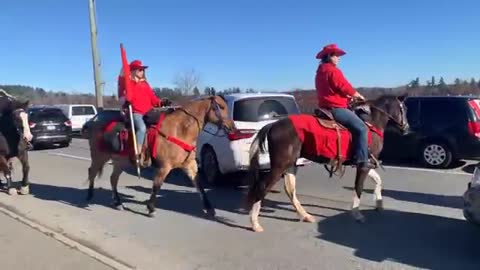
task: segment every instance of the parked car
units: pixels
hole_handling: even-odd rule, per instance
[[[72,131],[71,122],[64,114],[62,110],[58,108],[49,106],[35,106],[28,109],[29,126],[33,136],[32,141],[32,145],[35,147],[40,144],[59,144],[64,147],[68,147],[71,142],[71,135]]]
[[[385,133],[385,138],[384,149],[382,152],[382,159],[387,158],[411,159],[413,158],[427,167],[438,168],[448,168],[452,163],[461,159],[478,159],[480,156],[480,97],[470,96],[430,96],[428,97],[410,97],[406,99],[405,104],[407,108],[407,116],[411,131],[408,135],[403,136],[389,128],[391,125],[387,126]]]
[[[105,122],[120,118],[121,117],[120,110],[118,109],[106,109],[99,112],[93,117],[84,123],[81,129],[81,136],[88,139],[91,125],[96,122],[99,121]]]
[[[55,106],[63,110],[64,114],[71,120],[72,124],[72,132],[80,132],[83,125],[97,114],[97,110],[95,106],[90,104],[58,104],[53,106]]]
[[[217,126],[209,123],[206,124],[199,136],[197,142],[197,160],[200,168],[209,183],[213,183],[219,180],[224,174],[248,170],[250,161],[249,158],[249,152],[250,146],[259,130],[267,124],[278,120],[291,114],[299,114],[300,112],[298,105],[292,95],[277,93],[265,93],[261,94],[253,93],[247,93],[243,94],[230,94],[224,96],[226,100],[228,108],[228,117],[234,120],[237,130],[236,132],[227,134],[222,130],[218,131]],[[269,169],[269,161],[268,152],[260,156],[260,167],[265,170]],[[302,158],[297,161],[298,166],[302,166],[311,162]]]

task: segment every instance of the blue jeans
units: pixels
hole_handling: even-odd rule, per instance
[[[363,121],[352,111],[348,109],[344,108],[333,108],[331,111],[334,118],[338,122],[347,128],[352,134],[352,140],[354,147],[354,152],[357,162],[358,163],[367,162],[369,157],[368,156],[368,146],[367,127]]]
[[[145,123],[143,119],[143,115],[138,113],[133,113],[133,120],[135,128],[136,137],[137,145],[143,145],[146,132],[146,127]]]

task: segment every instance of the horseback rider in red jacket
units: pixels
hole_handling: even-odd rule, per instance
[[[315,83],[318,99],[318,103],[319,107],[329,110],[336,121],[347,128],[351,132],[354,145],[354,153],[358,168],[372,168],[374,167],[369,158],[367,127],[363,121],[352,111],[348,107],[349,100],[353,97],[362,100],[366,99],[354,89],[344,76],[342,72],[337,66],[340,56],[347,54],[334,44],[328,44],[317,54],[316,58],[321,60],[316,73]]]
[[[136,139],[139,151],[140,155],[143,150],[143,145],[146,133],[146,127],[143,116],[155,107],[166,106],[170,104],[169,100],[165,99],[163,101],[157,97],[152,89],[146,80],[145,71],[149,66],[144,66],[140,60],[134,60],[129,65],[131,72],[131,79],[130,83],[131,89],[127,92],[125,88],[123,77],[123,71],[118,78],[118,94],[121,105],[123,108],[127,103],[131,104],[133,117],[133,121],[135,126]]]

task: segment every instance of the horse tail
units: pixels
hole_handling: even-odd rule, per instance
[[[249,171],[251,179],[249,190],[247,196],[247,206],[249,210],[255,202],[259,200],[262,196],[266,189],[266,184],[264,179],[260,177],[260,172],[259,155],[266,152],[265,146],[265,142],[270,131],[274,123],[270,123],[262,128],[257,134],[255,138],[250,147],[250,166]]]

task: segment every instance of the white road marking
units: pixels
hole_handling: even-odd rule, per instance
[[[415,171],[428,172],[445,174],[460,175],[466,175],[471,176],[472,174],[470,173],[462,172],[451,170],[439,170],[424,168],[407,167],[395,166],[388,166],[384,165],[383,167],[387,169],[389,168],[392,169],[406,170],[411,171]]]
[[[401,170],[412,171],[427,172],[444,174],[459,175],[471,176],[472,174],[470,173],[462,172],[451,170],[439,170],[424,168],[407,167],[384,165],[383,167],[386,169],[396,169]],[[49,155],[53,155],[80,160],[89,161],[91,161],[91,159],[87,157],[83,157],[64,153],[60,152],[48,152]],[[111,160],[108,164],[112,164]]]
[[[75,159],[88,161],[92,161],[91,160],[90,158],[78,156],[67,154],[60,152],[48,152],[49,155],[52,155],[65,157]]]
[[[49,155],[59,156],[74,159],[87,161],[91,161],[91,158],[78,156],[74,155],[72,155],[60,152],[48,152]],[[108,163],[108,164],[112,164],[112,163],[111,159]]]

